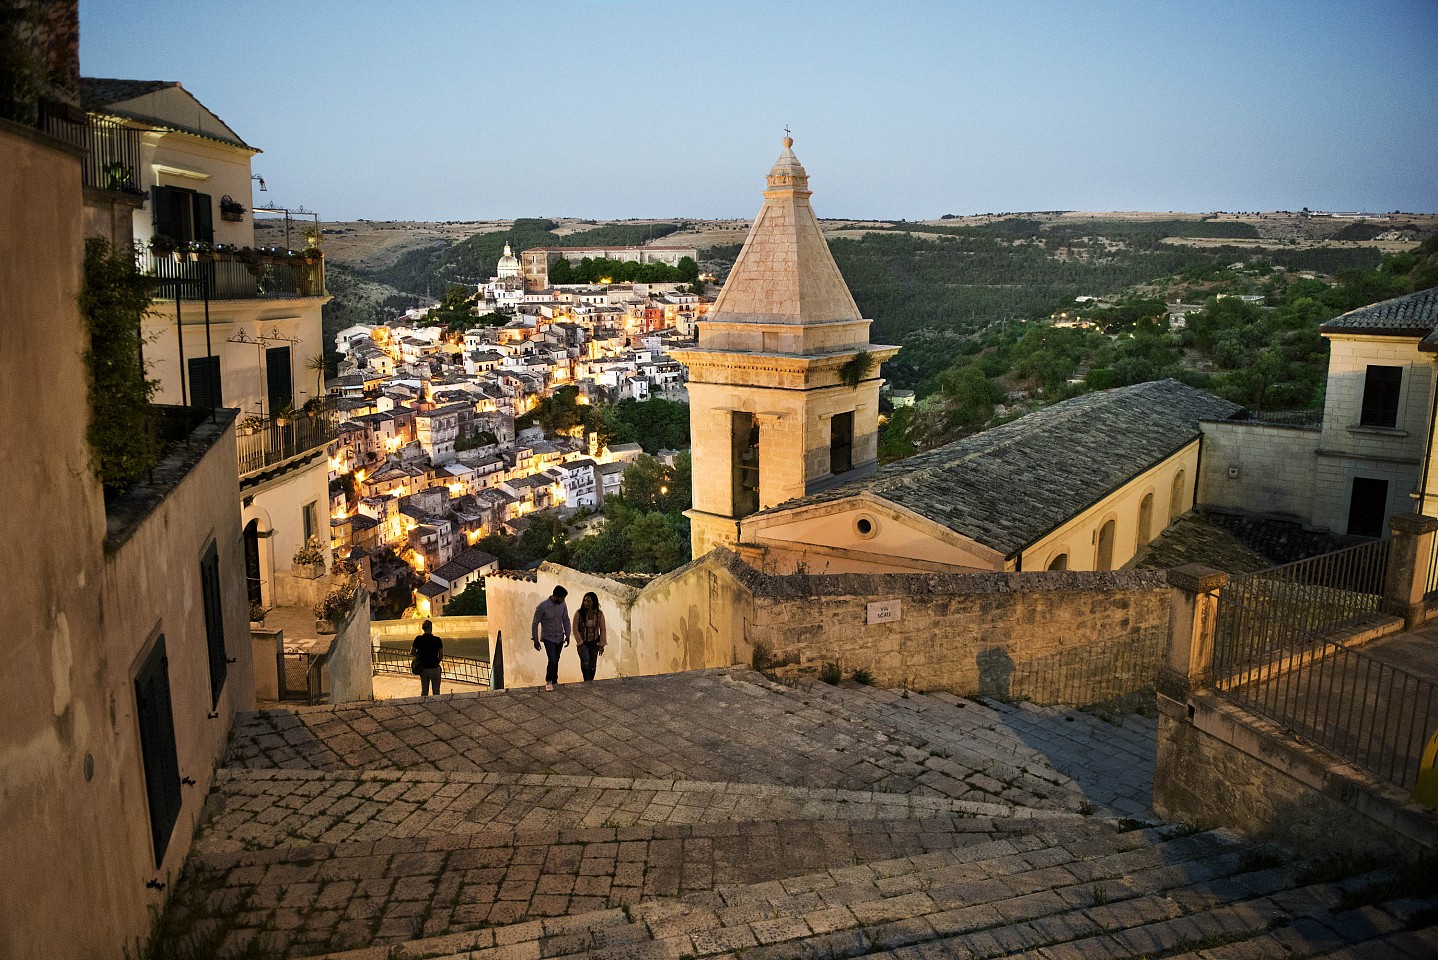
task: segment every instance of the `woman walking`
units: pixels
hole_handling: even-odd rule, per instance
[[[583,680],[587,682],[594,679],[598,656],[602,653],[607,642],[604,615],[600,609],[597,595],[593,592],[589,592],[584,595],[579,609],[574,616],[573,634],[576,639]]]

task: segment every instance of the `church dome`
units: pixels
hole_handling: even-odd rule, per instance
[[[502,279],[519,276],[520,272],[520,262],[513,254],[510,245],[506,243],[501,257],[498,262],[497,273],[498,278]]]

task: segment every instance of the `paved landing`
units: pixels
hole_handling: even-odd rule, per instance
[[[845,686],[785,686],[738,669],[530,691],[474,694],[262,713],[244,717],[206,805],[206,820],[164,922],[164,936],[209,957],[333,956],[334,960],[610,958],[955,957],[1285,957],[1366,948],[1369,956],[1417,957],[1432,945],[1429,901],[1394,891],[1394,876],[1379,872],[1332,884],[1301,859],[1214,833],[1175,832],[1145,818],[1151,792],[1153,723],[1131,715],[1113,722],[1082,712]]]

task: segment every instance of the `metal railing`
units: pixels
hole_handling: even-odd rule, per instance
[[[1324,750],[1400,786],[1411,787],[1416,780],[1418,760],[1426,740],[1438,722],[1438,684],[1352,647],[1346,639],[1380,612],[1390,541],[1377,541],[1230,580],[1217,597],[1213,663],[1213,690],[1244,708],[1272,720]]]
[[[475,684],[489,687],[491,680],[491,667],[488,661],[471,658],[444,656],[441,662],[441,677],[445,680]],[[373,665],[375,673],[411,674],[411,653],[401,650],[378,648],[373,650]]]
[[[1284,649],[1311,637],[1351,624],[1380,612],[1390,541],[1378,540],[1254,573],[1232,577],[1220,594],[1213,667],[1217,676],[1253,663],[1267,652]],[[1261,631],[1249,630],[1243,616],[1251,613],[1260,615],[1266,625]]]
[[[88,115],[83,121],[43,108],[40,114],[40,128],[52,135],[84,150],[85,154],[82,164],[82,182],[84,186],[125,193],[138,197],[144,192],[140,179],[140,130],[109,120]]]
[[[213,254],[165,253],[145,251],[142,268],[146,274],[156,279],[156,296],[161,299],[175,299],[177,295],[187,301],[204,299],[221,300],[280,299],[323,296],[324,290],[322,257],[312,264],[300,259],[284,257],[254,257],[225,252]]]
[[[1324,412],[1322,408],[1306,410],[1250,410],[1241,415],[1237,422],[1251,423],[1299,428],[1321,428],[1323,421]]]
[[[1223,697],[1274,721],[1318,747],[1381,778],[1408,789],[1416,782],[1420,755],[1432,731],[1438,727],[1438,683],[1381,660],[1332,637],[1314,637],[1279,651],[1270,651],[1253,666],[1221,679],[1214,687]],[[1261,637],[1283,633],[1283,625],[1263,613],[1246,609],[1241,613],[1243,629]],[[1224,606],[1220,598],[1220,624]]]
[[[282,423],[270,423],[251,433],[237,435],[238,473],[243,477],[283,462],[332,441],[337,434],[337,425],[330,416],[319,415],[298,418]]]

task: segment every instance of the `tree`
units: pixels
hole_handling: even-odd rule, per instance
[[[471,583],[459,594],[448,601],[443,608],[443,616],[479,616],[487,614],[487,604],[486,581],[482,577]]]
[[[576,282],[574,268],[566,257],[560,257],[548,268],[548,279],[551,284],[568,284]]]
[[[630,524],[625,532],[630,554],[631,568],[634,572],[667,572],[682,564],[687,558],[687,538],[681,534],[673,520],[666,514],[656,511],[641,514]]]
[[[687,255],[679,259],[676,265],[676,280],[684,282],[692,282],[697,281],[699,274],[698,266],[695,260]]]
[[[306,369],[316,373],[317,379],[317,385],[315,396],[322,396],[324,392],[324,378],[327,371],[327,360],[322,352],[312,355],[306,362]]]

